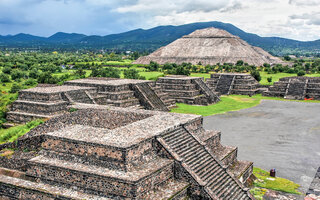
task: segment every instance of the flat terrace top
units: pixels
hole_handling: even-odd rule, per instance
[[[216,73],[211,75],[235,75],[248,76],[252,76],[250,74],[242,73]]]
[[[66,82],[75,83],[85,84],[102,85],[120,85],[133,84],[149,82],[153,82],[151,81],[146,80],[128,79],[79,79],[77,80],[73,80]]]
[[[159,77],[159,79],[172,79],[185,80],[194,79],[198,79],[202,77],[196,77],[184,76],[180,75],[182,76],[176,75],[178,76],[171,76]]]
[[[22,92],[26,92],[43,93],[56,93],[72,91],[77,90],[81,90],[94,89],[90,87],[71,86],[65,85],[61,85],[63,86],[46,87],[38,87],[22,90],[20,91]]]
[[[126,108],[122,108],[108,107],[107,109],[129,114],[132,112],[151,116],[143,119],[112,129],[93,127],[89,125],[82,125],[78,124],[70,125],[57,131],[46,133],[48,135],[75,140],[95,143],[123,148],[129,147],[167,131],[175,129],[179,125],[187,123],[188,121],[192,121],[201,117],[197,115],[191,115],[171,113],[154,111],[140,110],[129,110]],[[99,110],[106,109],[106,106],[97,105],[91,104],[77,104],[73,106],[79,110],[84,109],[96,109],[98,113]]]

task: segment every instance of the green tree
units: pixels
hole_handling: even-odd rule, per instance
[[[259,82],[261,81],[261,76],[259,72],[260,71],[254,70],[253,72],[252,70],[250,74]]]
[[[299,72],[298,70],[297,76],[304,76],[305,75],[305,71],[301,70]]]
[[[124,70],[124,78],[131,79],[138,79],[140,78],[139,71],[138,71],[135,69],[126,69],[128,70]]]
[[[10,90],[9,89],[9,93],[15,93],[22,89],[21,85],[17,84],[18,83],[13,83],[13,84]]]
[[[0,75],[0,81],[3,83],[10,82],[10,78],[9,75],[2,73]]]

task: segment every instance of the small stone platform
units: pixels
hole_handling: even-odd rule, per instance
[[[217,94],[213,92],[203,80],[203,78],[198,77],[180,76],[177,75],[173,76],[160,77],[155,84],[165,92],[172,98],[174,98],[177,102],[182,103],[190,104],[205,105],[214,104],[220,100]]]
[[[277,82],[275,82],[273,86],[269,87],[269,90],[266,91],[262,93],[264,97],[265,96],[284,97],[282,98],[297,100],[302,100],[305,98],[309,99],[311,98],[316,100],[320,100],[320,77],[284,77],[286,78],[282,78]]]
[[[152,110],[156,110],[169,111],[170,107],[174,106],[175,102],[174,100],[168,98],[168,95],[161,90],[155,86],[155,82],[153,81],[130,79],[124,79],[102,78],[87,78],[83,79],[68,81],[64,84],[69,85],[73,85],[89,87],[93,87],[97,88],[97,93],[94,97],[95,101],[99,104],[104,105],[108,105],[120,107],[141,107]]]
[[[259,92],[258,86],[259,84],[250,74],[238,73],[214,73],[216,74],[211,74],[211,78],[210,79],[206,79],[206,82],[212,90],[222,95],[236,94],[245,95],[254,95]]]
[[[71,103],[76,103],[74,102],[91,104],[95,103],[91,96],[91,93],[95,93],[97,89],[90,87],[68,86],[55,86],[53,87],[37,87],[23,90],[19,91],[18,98],[11,106],[10,110],[7,114],[7,120],[20,123],[29,121],[34,119],[45,118],[50,118],[59,115],[63,113],[67,110],[67,106]]]
[[[220,143],[221,132],[215,131],[207,131],[202,128],[202,116],[114,107],[92,104],[77,103],[72,106],[76,111],[52,118],[29,132],[15,143],[1,145],[0,150],[6,147],[14,147],[19,149],[7,158],[3,157],[0,166],[7,167],[12,166],[13,169],[0,170],[0,198],[11,199],[128,199],[175,199],[184,199],[188,197],[192,199],[241,199],[246,200],[253,199],[248,191],[242,184],[252,172],[252,163],[248,162],[238,169],[236,174],[231,173],[231,166],[236,169],[236,148],[230,147],[223,147]],[[8,164],[12,158],[17,159],[14,155],[24,149],[36,151],[26,159],[22,161],[23,168]]]
[[[12,105],[9,112],[7,114],[7,120],[10,122],[21,123],[29,121],[34,119],[54,117],[67,111],[67,106],[74,103],[79,103],[94,104],[107,105],[119,107],[128,107],[138,109],[144,109],[166,111],[170,111],[171,107],[175,106],[175,100],[171,99],[169,95],[163,92],[161,88],[157,87],[154,81],[139,80],[131,79],[96,78],[86,78],[77,80],[67,81],[63,86],[50,86],[48,85],[19,91],[19,98]]]

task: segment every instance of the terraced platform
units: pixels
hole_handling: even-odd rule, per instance
[[[211,78],[210,79],[206,79],[206,82],[212,90],[222,95],[236,94],[245,95],[253,95],[259,92],[258,86],[259,84],[250,74],[232,73],[214,73],[216,74],[211,74]]]
[[[11,146],[22,150],[27,148],[36,152],[33,156],[23,161],[24,168],[0,170],[0,198],[15,199],[148,199],[202,199],[253,199],[248,191],[239,180],[241,175],[250,173],[251,162],[247,167],[237,168],[236,150],[229,151],[230,148],[221,146],[220,141],[221,133],[216,131],[205,131],[202,127],[202,117],[198,116],[146,110],[134,110],[126,108],[107,107],[102,105],[77,103],[72,105],[77,111],[52,118],[45,123],[33,129]],[[9,167],[10,158],[3,158],[0,166]],[[230,173],[231,167],[238,169],[237,174]],[[222,153],[217,151],[217,145],[220,149],[228,149]],[[234,155],[226,162],[224,161],[229,154]],[[1,150],[10,144],[0,145]],[[242,177],[241,181],[245,182],[247,178]],[[28,143],[36,140],[39,142],[30,144]]]
[[[190,104],[205,105],[214,104],[220,100],[217,94],[213,92],[203,80],[202,78],[198,77],[179,76],[175,75],[176,76],[171,76],[161,77],[157,80],[156,85],[161,88],[164,92],[169,94],[169,96],[177,101],[177,102],[182,103]]]

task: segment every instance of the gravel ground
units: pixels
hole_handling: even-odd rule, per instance
[[[302,192],[305,192],[313,179],[317,169],[320,165],[320,103],[309,103],[282,101],[264,100],[260,105],[247,109],[212,116],[204,117],[204,127],[207,129],[222,131],[222,144],[234,146],[238,146],[238,159],[253,161],[255,166],[268,170],[272,168],[276,168],[277,176],[289,179],[301,185]]]

